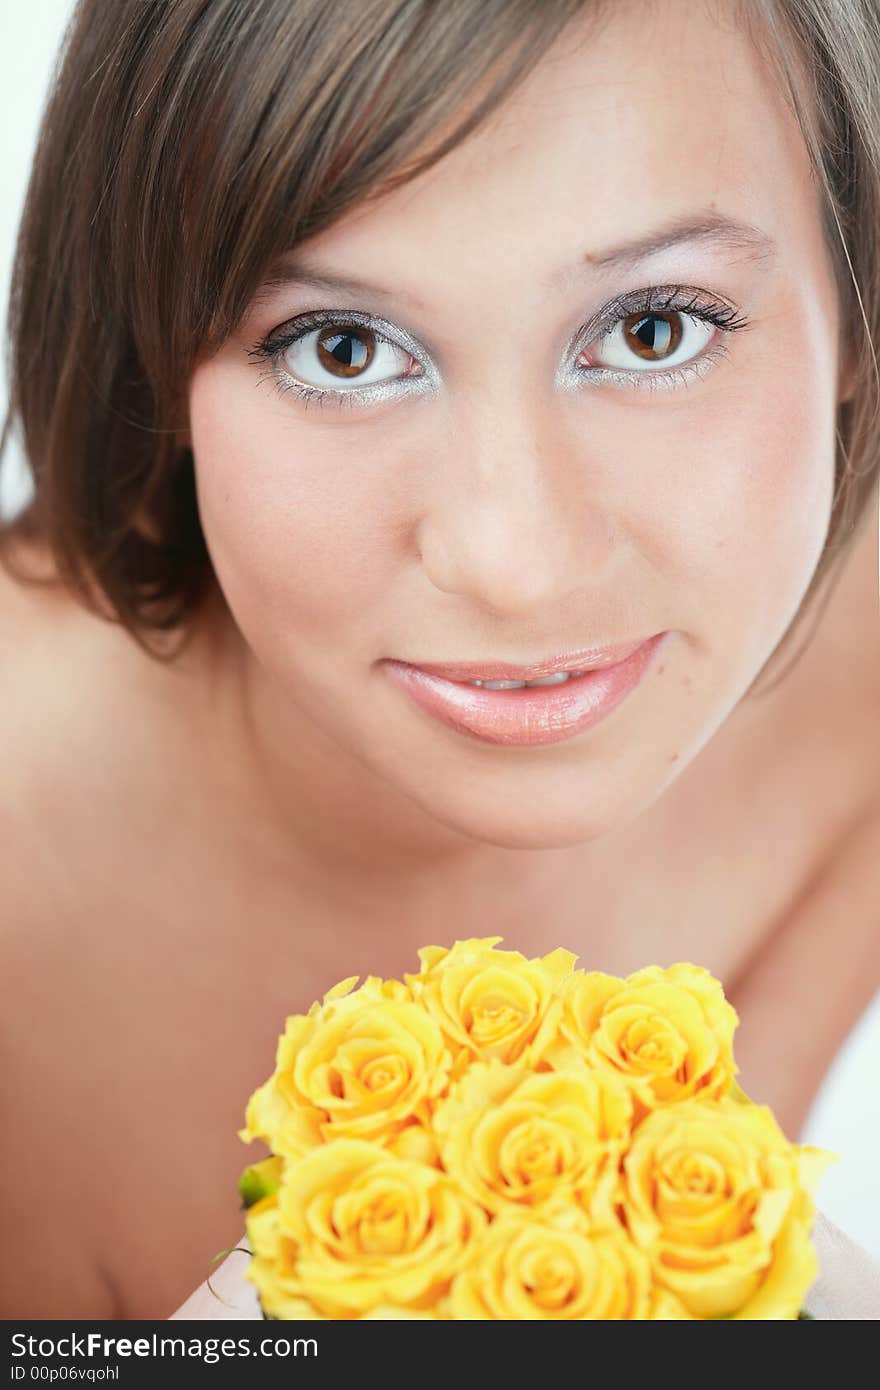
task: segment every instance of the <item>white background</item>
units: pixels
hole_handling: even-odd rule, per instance
[[[816,1101],[801,1139],[834,1150],[842,1159],[823,1179],[820,1204],[827,1215],[880,1258],[880,993],[837,1058]],[[71,0],[33,0],[27,5],[6,0],[0,7],[0,282],[4,311],[15,236],[41,110],[60,38],[72,7]],[[27,495],[26,473],[14,447],[4,460],[0,498],[8,510]],[[11,655],[0,652],[0,669]],[[880,895],[878,891],[877,919],[880,931]],[[5,411],[5,379],[0,406]]]

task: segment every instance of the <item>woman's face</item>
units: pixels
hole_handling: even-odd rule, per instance
[[[202,522],[217,577],[242,638],[252,686],[287,759],[308,741],[383,796],[473,839],[516,848],[582,843],[632,819],[680,775],[741,699],[794,619],[822,551],[830,518],[838,383],[838,321],[833,279],[804,145],[775,78],[742,34],[690,0],[620,5],[595,29],[579,20],[488,125],[416,181],[357,209],[298,249],[296,274],[350,282],[350,289],[295,280],[265,287],[220,353],[198,366],[190,385],[190,421]],[[634,689],[596,724],[565,735],[551,712],[536,743],[479,736],[435,719],[392,678],[385,662],[530,664],[579,649],[633,642],[666,633]],[[271,360],[248,352],[271,336],[279,350]]]

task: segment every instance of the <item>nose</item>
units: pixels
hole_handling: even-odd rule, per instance
[[[470,407],[449,431],[449,436],[435,460],[434,477],[438,480],[417,531],[423,570],[436,589],[466,598],[501,615],[538,618],[544,631],[560,617],[558,609],[569,602],[574,616],[584,618],[584,594],[607,593],[611,585],[610,568],[615,563],[617,526],[612,507],[603,501],[600,469],[583,434],[584,412],[576,422],[554,403],[531,407],[507,394],[490,398],[484,393],[481,402]]]

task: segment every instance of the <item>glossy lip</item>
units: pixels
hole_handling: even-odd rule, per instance
[[[595,647],[574,651],[525,666],[490,660],[478,662],[428,663],[403,663],[430,675],[454,681],[493,680],[524,681],[538,679],[566,671],[602,668],[618,664],[643,644],[646,639],[637,640],[615,646]]]
[[[476,737],[485,742],[508,746],[531,746],[549,744],[571,738],[607,717],[640,682],[669,631],[663,631],[628,648],[628,655],[613,664],[595,668],[558,686],[502,691],[487,690],[433,674],[429,669],[391,660],[381,662],[388,674],[422,709],[456,731]],[[518,679],[500,676],[496,679]]]

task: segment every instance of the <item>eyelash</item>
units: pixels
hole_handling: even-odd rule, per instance
[[[291,390],[306,408],[311,405],[362,406],[395,396],[425,389],[426,377],[393,378],[361,388],[339,390],[300,383],[288,374],[280,376],[278,362],[285,351],[310,333],[322,327],[344,325],[369,329],[379,341],[388,343],[410,354],[424,367],[415,350],[419,344],[382,331],[383,321],[361,311],[321,310],[304,313],[293,319],[287,332],[273,331],[247,351],[250,358],[267,364],[270,370],[261,374],[260,381],[269,380],[283,397]],[[632,315],[674,313],[714,326],[726,334],[750,327],[749,320],[732,305],[691,288],[679,286],[658,286],[618,296],[577,330],[572,339],[578,353],[609,336],[618,323]],[[675,368],[629,370],[613,367],[578,367],[566,374],[580,384],[607,384],[652,390],[675,388],[704,377],[717,361],[728,354],[728,346],[719,340],[713,347]]]

